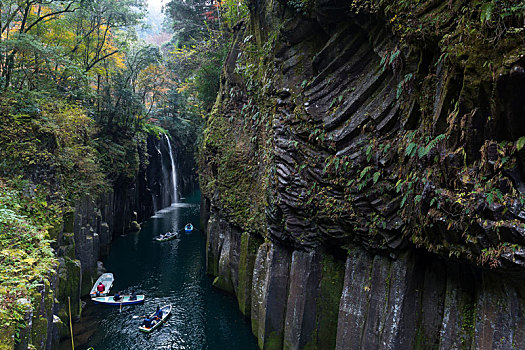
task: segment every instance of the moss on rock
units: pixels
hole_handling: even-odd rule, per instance
[[[335,348],[338,322],[339,305],[344,282],[344,263],[337,260],[329,254],[325,254],[322,260],[322,274],[319,295],[317,299],[317,315],[316,328],[312,337],[312,341],[304,348],[311,349],[331,349]]]
[[[80,317],[81,311],[80,294],[81,278],[82,274],[80,262],[79,260],[75,260],[68,258],[63,258],[61,262],[59,269],[58,299],[62,305],[67,305],[68,297],[71,299],[71,314],[74,319]]]
[[[238,303],[240,310],[245,316],[249,317],[251,312],[251,291],[253,272],[258,246],[263,243],[253,235],[249,234],[248,232],[244,232],[241,237],[241,248],[239,260],[238,282],[237,297]]]
[[[6,328],[0,328],[0,350],[13,350],[15,346],[15,340],[14,338],[16,329],[14,324],[12,324]]]

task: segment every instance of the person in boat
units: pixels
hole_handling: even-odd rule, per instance
[[[151,328],[152,326],[152,319],[146,316],[146,317],[143,321],[142,325],[147,328]]]
[[[152,326],[156,324],[161,320],[163,315],[163,311],[161,310],[159,306],[157,306],[157,309],[151,320],[151,324]]]
[[[103,293],[105,289],[105,285],[101,282],[100,281],[98,286],[97,284],[97,288],[96,295],[97,297],[101,295],[101,293]]]
[[[163,311],[161,310],[159,306],[157,306],[157,307],[154,317],[157,321],[160,321],[161,320],[163,315]]]
[[[129,300],[137,300],[137,296],[135,290],[132,290],[131,294],[129,298]]]
[[[122,299],[122,297],[120,293],[121,292],[116,292],[113,298],[114,301],[120,301],[118,300]]]

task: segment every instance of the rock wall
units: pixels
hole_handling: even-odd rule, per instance
[[[143,149],[139,148],[138,154],[140,167],[137,176],[129,181],[115,184],[114,194],[116,206],[115,205],[114,228],[115,234],[124,234],[133,228],[129,226],[131,222],[139,223],[150,217],[154,212],[171,204],[172,200],[170,193],[171,191],[171,175],[170,177],[171,166],[168,147],[165,137],[158,135],[149,135]]]
[[[346,256],[321,250],[298,250],[279,243],[265,242],[259,237],[231,226],[213,211],[207,229],[207,272],[214,276],[214,286],[234,294],[237,298],[240,310],[251,320],[252,328],[261,349],[519,349],[525,347],[525,298],[523,285],[525,276],[520,273],[505,273],[490,271],[455,261],[439,259],[423,250],[408,250],[394,259],[382,254],[375,254],[356,246],[348,250]]]
[[[63,226],[50,230],[50,238],[56,241],[53,245],[58,258],[58,266],[42,282],[37,288],[36,304],[27,301],[26,328],[21,331],[19,343],[10,342],[6,348],[27,349],[30,344],[37,349],[54,349],[58,347],[59,340],[69,337],[69,308],[71,308],[71,316],[74,321],[81,317],[82,307],[81,298],[88,294],[95,280],[104,270],[99,260],[108,253],[113,237],[126,233],[134,228],[133,222],[141,222],[153,214],[155,206],[159,209],[172,202],[169,193],[166,189],[166,183],[171,176],[165,174],[162,168],[170,167],[169,154],[163,137],[149,136],[146,142],[146,148],[137,147],[140,164],[139,172],[132,182],[116,183],[113,191],[108,191],[95,198],[86,196],[77,201],[74,210],[64,214]]]
[[[250,318],[261,348],[388,349],[464,348],[495,349],[523,348],[522,326],[525,229],[523,140],[519,115],[523,115],[522,91],[525,65],[522,41],[515,33],[522,32],[523,14],[515,15],[489,2],[333,1],[261,1],[250,1],[250,19],[238,25],[232,47],[224,65],[219,96],[207,123],[200,155],[200,181],[210,213],[207,229],[208,273],[215,276],[214,286],[236,294],[241,310]],[[495,33],[480,17],[488,5],[503,18],[498,24],[516,29]]]

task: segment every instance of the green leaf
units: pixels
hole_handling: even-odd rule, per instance
[[[491,193],[489,193],[485,196],[487,197],[487,202],[490,204],[488,205],[492,205],[494,202],[493,194]]]
[[[371,168],[372,167],[368,166],[366,167],[362,170],[360,174],[359,179],[362,179],[364,176]]]
[[[412,156],[413,154],[413,150],[416,148],[417,144],[412,142],[407,146],[407,147],[405,151],[405,155]]]
[[[418,148],[418,154],[419,158],[421,158],[425,156],[428,152],[426,148],[422,146]]]
[[[525,136],[524,136],[522,137],[521,137],[517,140],[516,145],[517,150],[520,151],[523,147],[525,144]]]
[[[378,179],[379,179],[380,173],[379,171],[378,171],[374,173],[373,176],[373,182],[374,184],[377,183]]]
[[[396,93],[396,99],[399,99],[403,91],[403,81],[400,81],[397,86]]]
[[[389,64],[393,64],[391,63],[399,56],[400,52],[400,50],[396,50],[390,57]]]
[[[409,195],[408,191],[403,197],[400,205],[401,209],[403,207],[408,197],[408,193]]]
[[[492,3],[487,3],[482,6],[481,10],[480,21],[483,23],[491,20],[492,15],[494,7],[494,3],[490,2]]]
[[[396,184],[396,193],[399,193],[404,182],[400,179]]]

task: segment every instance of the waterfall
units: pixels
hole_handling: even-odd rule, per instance
[[[165,133],[165,138],[166,138],[169,150],[170,157],[171,163],[171,181],[172,185],[171,202],[172,204],[178,202],[177,186],[177,182],[176,171],[173,155],[173,151],[170,142],[169,138]]]
[[[162,174],[159,184],[159,192],[157,196],[159,200],[159,209],[169,206],[171,202],[170,198],[171,194],[171,183],[170,185],[171,172],[168,168],[168,166],[165,161],[164,152],[160,151],[160,159]],[[161,151],[164,148],[161,146]]]

